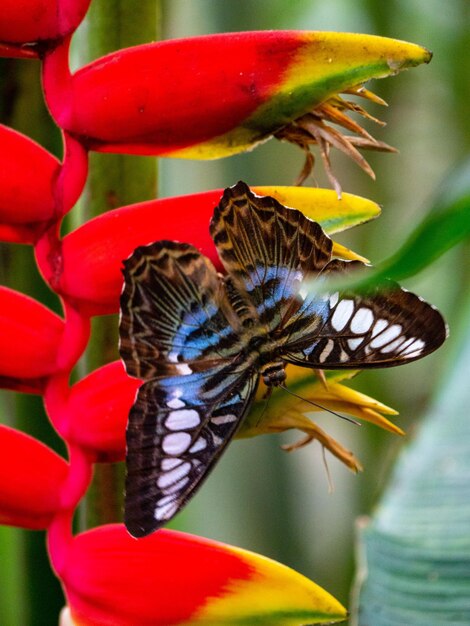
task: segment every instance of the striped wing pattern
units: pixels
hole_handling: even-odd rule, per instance
[[[171,519],[198,489],[249,411],[260,377],[269,367],[284,368],[287,362],[318,369],[390,367],[412,361],[434,351],[446,338],[446,325],[438,311],[417,296],[392,283],[366,293],[324,293],[310,289],[330,276],[351,271],[364,264],[332,259],[332,243],[321,227],[298,211],[284,207],[272,198],[255,196],[243,182],[225,190],[209,228],[227,274],[221,278],[207,258],[191,245],[164,240],[137,249],[124,265],[125,282],[121,299],[120,351],[129,374],[144,380],[129,416],[125,516],[127,529],[136,537],[145,536]]]
[[[273,198],[255,196],[243,182],[225,191],[219,206],[215,209],[210,228],[211,234],[227,273],[228,281],[237,294],[242,294],[244,303],[249,303],[248,317],[257,319],[268,333],[283,325],[296,308],[297,302],[296,297],[307,272],[312,275],[320,273],[331,258],[332,240],[323,233],[320,226],[307,218],[298,211],[286,208]]]
[[[125,521],[129,531],[135,536],[147,535],[169,520],[196,490],[234,434],[252,401],[260,374],[240,359],[243,349],[240,339],[238,320],[228,302],[223,281],[210,262],[191,246],[168,241],[161,241],[150,245],[139,247],[124,264],[125,284],[121,298],[120,351],[128,373],[145,381],[140,388],[129,416],[127,432]]]
[[[368,368],[397,366],[420,358],[438,348],[446,338],[446,328],[443,318],[437,310],[417,296],[391,281],[388,281],[379,288],[360,294],[338,292],[317,296],[301,291],[298,297],[303,303],[283,327],[280,342],[282,358],[287,362],[322,369]],[[358,262],[350,262],[334,259],[324,268],[323,277],[331,273],[340,274],[364,265]]]
[[[245,370],[241,373],[224,372],[222,368],[215,367],[205,372],[148,381],[140,387],[136,401],[130,412],[127,434],[127,463],[125,524],[134,537],[144,536],[155,530],[172,518],[184,505],[200,486],[233,436],[250,405],[257,386],[259,376],[257,372]]]
[[[238,337],[238,321],[227,304],[223,282],[210,261],[192,246],[171,241],[159,241],[147,246],[138,247],[124,265],[125,282],[121,297],[120,352],[129,375],[145,380],[184,372],[186,363],[198,360],[229,359],[240,352],[241,346]],[[226,314],[231,315],[228,320]]]

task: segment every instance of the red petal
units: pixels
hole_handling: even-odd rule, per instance
[[[122,525],[111,525],[92,530],[75,537],[65,550],[66,560],[59,564],[59,573],[63,581],[70,609],[68,622],[77,624],[95,626],[172,626],[176,625],[219,626],[233,624],[268,624],[334,623],[345,619],[346,611],[333,597],[308,579],[287,567],[260,555],[217,542],[173,531],[163,530],[143,539],[135,540],[129,536]],[[50,541],[51,553],[56,554],[55,541]]]
[[[96,459],[102,461],[114,461],[123,460],[125,455],[125,432],[128,415],[141,381],[128,377],[121,362],[118,361],[107,365],[93,372],[72,387],[68,403],[68,438],[95,455]]]
[[[45,60],[44,71],[45,92],[50,109],[59,126],[80,137],[93,150],[146,154],[162,154],[203,142],[231,130],[268,100],[303,44],[303,33],[282,31],[263,31],[224,34],[165,41],[124,49],[101,58],[77,71],[69,78],[65,50],[58,49]]]
[[[90,0],[2,0],[0,7],[0,42],[11,44],[13,49],[9,50],[7,46],[0,46],[0,54],[7,56],[15,56],[32,57],[32,50],[37,55],[35,44],[39,44],[42,52],[45,44],[62,38],[76,29],[83,18],[90,4]]]
[[[61,488],[67,474],[67,465],[65,461],[42,443],[27,435],[6,426],[0,425],[0,523],[18,526],[33,529],[43,529],[47,527],[59,506]]]
[[[204,193],[145,202],[114,210],[93,219],[65,237],[62,243],[61,255],[63,259],[62,274],[58,277],[51,266],[49,251],[40,245],[37,250],[37,260],[42,273],[48,281],[55,280],[53,289],[79,303],[82,309],[91,314],[115,313],[119,306],[119,296],[122,289],[122,261],[129,257],[136,247],[161,239],[188,240],[216,263],[219,263],[215,248],[209,234],[209,222],[215,206],[220,199],[221,191],[217,190]]]
[[[211,597],[223,594],[227,585],[235,585],[235,580],[249,578],[251,566],[223,544],[173,531],[163,530],[138,541],[132,538],[121,524],[100,527],[81,534],[74,538],[62,577],[67,597],[75,618],[79,623],[96,624],[112,623],[121,626],[168,626],[184,622]]]
[[[27,137],[5,126],[0,126],[0,141],[2,148],[0,155],[0,239],[24,243],[34,243],[53,217],[59,218],[71,208],[82,191],[87,176],[87,156],[82,146],[74,139],[66,137],[65,158],[63,167],[56,158],[39,145]]]
[[[49,220],[54,214],[53,182],[60,168],[60,163],[56,158],[32,140],[8,127],[0,125],[0,140],[2,147],[0,154],[0,222],[20,225]]]
[[[2,348],[0,354],[0,376],[22,380],[27,379],[38,379],[55,372],[57,368],[56,358],[64,327],[63,320],[47,308],[35,300],[11,289],[0,287],[0,344]],[[26,380],[26,385],[31,381]]]

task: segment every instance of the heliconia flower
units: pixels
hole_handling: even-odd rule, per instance
[[[36,57],[43,53],[50,46],[56,45],[57,42],[76,29],[86,13],[91,0],[2,0],[0,7],[0,56]]]
[[[402,430],[387,419],[384,415],[398,415],[395,410],[366,395],[345,386],[341,382],[356,375],[357,371],[327,372],[325,377],[315,377],[312,372],[297,366],[289,365],[287,369],[287,387],[292,394],[281,388],[274,388],[268,403],[265,398],[266,388],[262,384],[258,390],[256,403],[242,425],[236,437],[243,438],[295,429],[306,434],[299,442],[282,447],[289,452],[316,440],[354,472],[361,470],[361,465],[352,453],[330,436],[305,414],[325,410],[337,413],[341,416],[350,415],[375,424],[395,434],[404,434]]]
[[[87,156],[80,144],[68,137],[65,148],[67,157],[66,166],[62,168],[57,158],[26,136],[0,124],[0,141],[2,148],[0,155],[0,240],[34,244],[53,219],[58,219],[72,207],[83,189],[87,172]],[[28,181],[25,185],[25,167],[28,172]]]
[[[217,542],[174,531],[164,530],[137,541],[128,534],[123,525],[116,524],[100,527],[83,533],[73,538],[59,572],[69,606],[62,614],[61,626],[136,626],[171,626],[179,624],[186,626],[219,626],[239,624],[264,624],[271,626],[299,626],[303,624],[335,623],[346,619],[346,611],[333,597],[308,579],[287,567],[260,555]]]
[[[196,246],[220,268],[219,262],[215,247],[209,234],[209,224],[214,208],[220,200],[222,189],[207,192],[140,203],[108,212],[84,224],[64,238],[60,246],[61,270],[58,274],[55,264],[51,264],[51,253],[48,239],[41,240],[36,249],[37,261],[43,275],[55,291],[77,303],[81,310],[93,314],[117,312],[122,285],[122,263],[138,245],[144,245],[159,239],[186,241]],[[254,187],[253,191],[262,195],[272,195],[285,205],[301,210],[309,217],[317,221],[331,234],[375,218],[381,213],[378,205],[369,200],[345,193],[340,201],[332,190],[291,187]],[[344,258],[361,258],[335,243],[334,253]]]
[[[0,344],[2,348],[0,355],[0,386],[20,390],[38,391],[42,388],[44,378],[56,372],[58,368],[57,356],[64,329],[64,323],[62,319],[46,307],[30,297],[5,287],[0,287],[0,310],[2,311],[0,329]]]
[[[43,444],[30,436],[1,424],[0,427],[0,524],[6,524],[31,529],[46,529],[60,505],[60,491],[67,474],[67,464],[62,458]]]
[[[338,147],[349,154],[371,175],[371,171],[354,146],[389,150],[388,146],[377,141],[345,114],[351,109],[368,116],[358,104],[349,103],[338,95],[345,91],[379,101],[370,92],[362,90],[361,84],[372,78],[381,78],[430,60],[431,54],[420,46],[382,37],[358,34],[298,31],[255,31],[170,40],[124,49],[101,58],[69,75],[66,46],[60,46],[45,58],[43,81],[47,103],[58,125],[81,140],[91,150],[203,159],[221,157],[247,150],[298,121],[298,126],[282,134],[283,139],[293,140],[304,148],[305,141],[319,143],[328,169],[328,145]],[[353,141],[326,125],[327,120],[361,135]]]

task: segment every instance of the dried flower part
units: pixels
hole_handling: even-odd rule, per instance
[[[318,145],[324,168],[330,182],[341,199],[342,193],[341,185],[333,172],[330,157],[330,151],[333,147],[344,153],[360,166],[371,178],[375,179],[375,174],[369,164],[357,148],[386,152],[398,152],[395,148],[375,138],[358,123],[349,117],[348,113],[357,113],[363,117],[384,127],[384,122],[372,116],[360,104],[344,99],[339,95],[335,95],[316,107],[310,112],[298,118],[274,134],[276,138],[298,145],[305,153],[305,162],[296,183],[301,186],[313,171],[315,160],[310,150],[311,145]],[[386,105],[385,101],[369,91],[360,86],[351,88],[346,92]],[[334,124],[346,130],[356,133],[356,136],[345,135],[342,131],[329,125]]]
[[[306,435],[296,443],[282,447],[287,451],[292,451],[300,448],[315,440],[354,472],[361,471],[361,464],[353,454],[311,420],[306,414],[325,410],[341,416],[349,415],[370,422],[395,434],[403,434],[402,430],[387,419],[386,415],[397,415],[396,411],[372,398],[345,386],[340,382],[356,375],[357,371],[337,372],[329,372],[316,378],[302,367],[289,366],[287,370],[287,386],[295,395],[290,394],[281,388],[275,389],[268,401],[265,397],[266,389],[262,384],[258,392],[256,405],[243,424],[238,434],[241,438],[286,431],[292,429],[299,430]]]

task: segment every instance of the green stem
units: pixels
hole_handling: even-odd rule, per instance
[[[80,63],[85,63],[118,49],[149,42],[160,38],[161,24],[161,0],[141,0],[137,3],[130,3],[126,0],[95,0],[92,4],[81,34]],[[125,155],[91,154],[89,179],[81,206],[80,223],[114,208],[157,197],[157,164],[154,158]],[[86,499],[86,527],[121,520],[123,469],[109,464],[102,464],[95,467],[95,478]],[[103,364],[118,358],[117,347],[118,340],[117,325],[117,315],[93,319],[91,341],[86,357],[86,370],[91,371]]]

